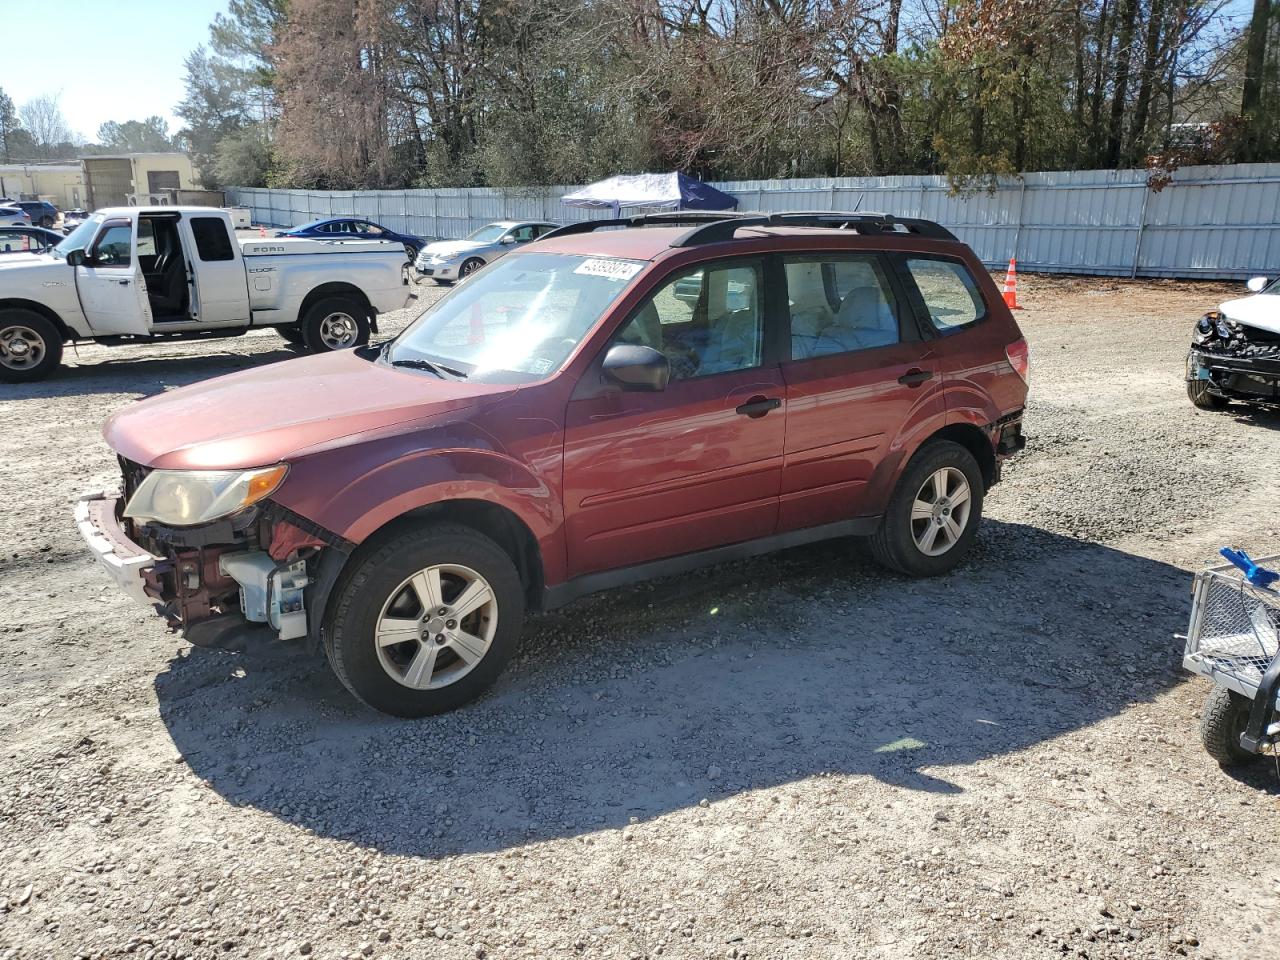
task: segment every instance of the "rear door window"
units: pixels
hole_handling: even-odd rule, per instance
[[[986,318],[986,308],[973,277],[964,265],[956,261],[933,258],[909,257],[905,259],[906,269],[914,282],[930,322],[937,331],[944,334],[970,326]]]
[[[206,262],[234,260],[234,251],[225,221],[217,217],[191,217],[190,224],[196,246],[199,259]]]
[[[785,258],[784,265],[791,322],[791,357],[795,360],[866,350],[899,343],[900,334],[895,297],[880,260],[877,256],[807,254]]]

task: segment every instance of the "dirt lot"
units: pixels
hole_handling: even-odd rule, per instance
[[[1235,779],[1202,753],[1194,731],[1206,685],[1185,676],[1173,634],[1186,626],[1191,572],[1228,542],[1261,554],[1276,549],[1280,416],[1194,411],[1183,394],[1182,361],[1192,320],[1238,287],[1023,277],[1021,322],[1032,344],[1031,444],[988,499],[988,517],[972,560],[950,578],[916,584],[881,573],[851,543],[808,548],[585,600],[531,623],[520,657],[489,696],[464,711],[416,724],[386,719],[356,706],[321,661],[278,646],[236,654],[190,650],[149,612],[124,600],[84,554],[70,517],[76,493],[116,482],[115,463],[97,431],[107,414],[143,395],[290,355],[269,332],[211,344],[82,350],[58,379],[3,393],[0,541],[0,958],[106,957],[799,958],[1280,956],[1277,772],[1266,763]]]

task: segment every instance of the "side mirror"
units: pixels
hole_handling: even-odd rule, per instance
[[[501,237],[499,242],[504,245],[507,245],[516,243],[516,238],[511,235],[506,235]]]
[[[651,347],[638,345],[617,344],[610,348],[606,354],[603,363],[604,373],[627,390],[658,392],[665,390],[670,378],[670,363],[664,355]]]
[[[1268,278],[1259,276],[1251,278],[1247,281],[1246,286],[1249,291],[1255,293],[1261,293],[1267,287],[1269,282]]]
[[[69,266],[74,267],[78,267],[85,264],[85,255],[83,249],[77,249],[69,252],[66,256],[66,261]]]

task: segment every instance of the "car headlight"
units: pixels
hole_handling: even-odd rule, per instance
[[[1224,340],[1228,340],[1232,338],[1233,332],[1231,328],[1226,321],[1221,319],[1216,322],[1215,327],[1216,332],[1219,337]]]
[[[145,478],[127,504],[124,516],[143,521],[156,521],[169,526],[181,527],[207,523],[233,514],[265,498],[277,489],[287,473],[287,465],[279,464],[258,469],[222,471],[208,470],[154,470]]]

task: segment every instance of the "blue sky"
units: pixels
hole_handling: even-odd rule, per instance
[[[225,12],[227,0],[0,0],[9,39],[0,71],[0,87],[18,104],[44,93],[60,94],[61,107],[74,133],[93,141],[99,125],[108,120],[124,121],[158,114],[169,120],[172,132],[180,125],[172,110],[183,95],[183,60],[193,48],[208,41],[208,26],[216,12]]]
[[[181,123],[172,110],[183,95],[183,60],[190,50],[208,40],[208,26],[216,12],[225,12],[226,0],[0,0],[14,42],[6,44],[0,86],[18,104],[43,93],[61,94],[61,107],[74,133],[93,141],[99,125],[107,120],[125,121],[158,114],[166,118],[175,132]],[[1247,23],[1251,8],[1251,0],[1227,0],[1221,15],[1236,27]],[[96,55],[101,52],[125,54],[109,61]]]

